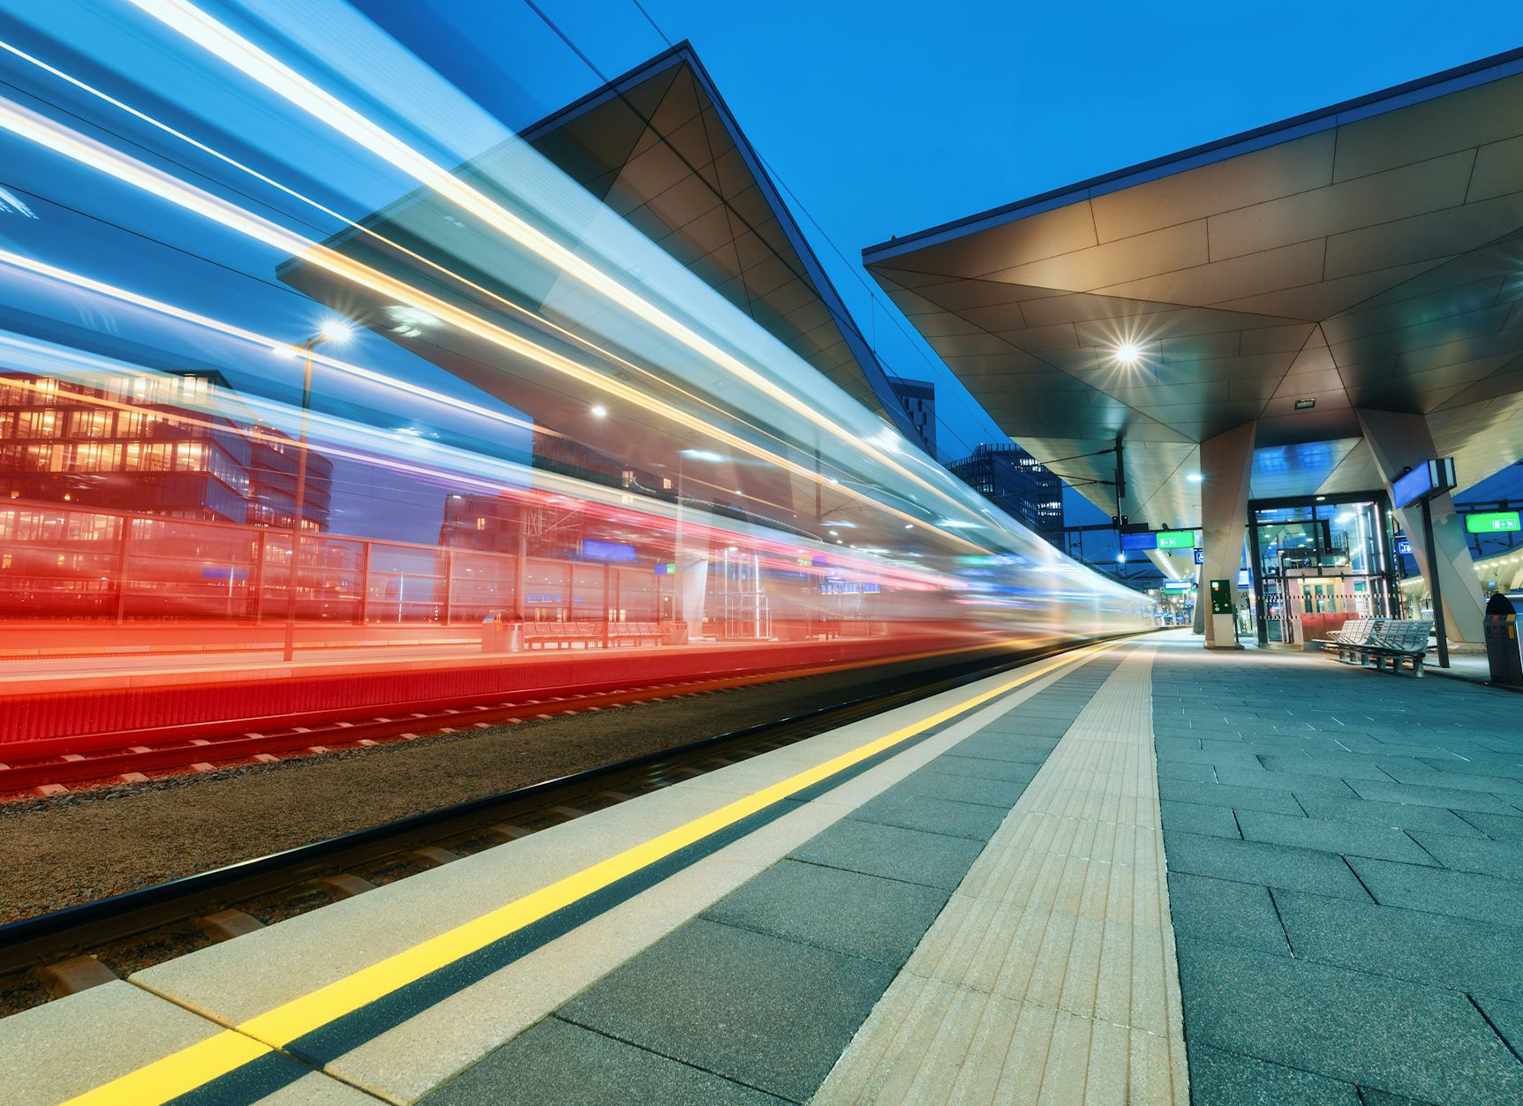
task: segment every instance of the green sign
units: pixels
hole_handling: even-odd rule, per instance
[[[1523,523],[1520,523],[1520,511],[1507,511],[1465,514],[1466,531],[1470,533],[1490,533],[1523,530]]]
[[[1167,531],[1159,532],[1157,536],[1157,548],[1161,550],[1168,549],[1191,549],[1196,545],[1195,532],[1190,530],[1183,531]]]

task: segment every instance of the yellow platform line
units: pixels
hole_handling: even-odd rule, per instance
[[[1081,648],[810,768],[744,797],[405,950],[73,1098],[62,1106],[160,1106],[455,962],[768,807],[1025,684],[1115,647],[1114,642]]]

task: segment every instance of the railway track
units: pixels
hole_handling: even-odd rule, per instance
[[[421,871],[864,718],[1077,647],[1073,644],[948,663],[927,671],[908,689],[901,681],[864,681],[862,693],[846,701],[524,787],[452,805],[303,846],[0,926],[0,1016],[116,977]],[[605,695],[540,702],[564,713]],[[695,693],[692,684],[655,689],[674,695]]]
[[[155,775],[220,768],[404,739],[546,718],[587,710],[601,710],[663,699],[770,683],[870,666],[849,664],[648,684],[561,696],[538,691],[476,703],[450,699],[359,710],[351,708],[293,715],[267,716],[19,742],[0,749],[0,802],[58,793],[82,787],[142,782]]]

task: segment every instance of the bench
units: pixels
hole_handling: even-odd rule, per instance
[[[1417,678],[1422,675],[1432,622],[1428,620],[1371,619],[1367,620],[1351,620],[1322,643],[1336,648],[1339,660],[1344,663],[1372,664],[1382,671],[1388,661],[1392,672],[1399,672],[1405,664]]]
[[[624,622],[580,621],[565,622],[524,622],[523,627],[523,639],[525,648],[591,648],[606,645],[619,646],[660,645],[668,636],[668,625],[657,622]]]

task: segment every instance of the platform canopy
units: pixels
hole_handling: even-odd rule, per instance
[[[874,246],[863,253],[870,271],[1008,435],[1043,460],[1092,452],[1124,437],[1130,517],[1162,526],[1199,524],[1198,443],[1248,421],[1258,421],[1253,497],[1375,489],[1382,482],[1353,411],[1363,407],[1423,414],[1442,453],[1455,456],[1462,486],[1475,483],[1523,455],[1523,50],[1514,52]],[[1115,459],[1103,455],[1054,466],[1070,478],[1108,479]],[[1093,484],[1080,488],[1110,513],[1112,488]]]

